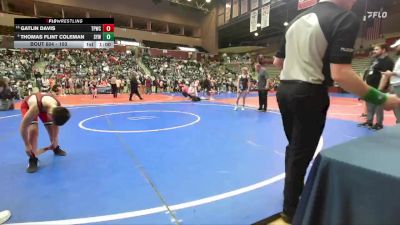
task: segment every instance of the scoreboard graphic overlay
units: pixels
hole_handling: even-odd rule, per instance
[[[82,18],[60,19],[53,19],[47,18],[39,19],[15,18],[14,23],[14,48],[114,48],[114,18]]]

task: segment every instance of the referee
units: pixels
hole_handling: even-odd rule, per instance
[[[140,94],[138,90],[139,83],[136,76],[137,74],[138,73],[134,73],[131,77],[130,82],[130,90],[131,88],[130,94],[129,101],[132,101],[132,97],[134,93],[135,94],[139,97],[140,100],[144,100],[143,99]]]
[[[317,5],[296,17],[287,28],[283,42],[274,59],[274,65],[282,69],[280,77],[281,81],[277,94],[277,98],[288,143],[285,158],[285,178],[283,211],[280,215],[284,221],[290,223],[295,213],[303,187],[306,170],[314,154],[325,125],[327,111],[329,107],[328,87],[335,81],[344,89],[361,97],[366,101],[378,105],[383,105],[386,110],[392,109],[400,104],[400,99],[392,95],[386,95],[367,85],[363,81],[352,69],[351,64],[354,51],[354,46],[360,23],[355,14],[350,11],[357,0],[321,0]]]

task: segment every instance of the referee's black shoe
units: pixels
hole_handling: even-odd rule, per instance
[[[284,212],[281,212],[280,215],[283,221],[289,224],[290,224],[292,223],[293,217]]]
[[[374,125],[372,123],[367,121],[368,122],[360,123],[357,125],[360,127],[371,127]]]
[[[375,125],[369,128],[370,129],[375,130],[379,130],[383,129],[383,125],[379,124],[375,124]]]

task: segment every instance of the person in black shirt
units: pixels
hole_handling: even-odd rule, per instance
[[[269,84],[268,76],[265,67],[262,65],[264,64],[263,60],[265,60],[261,57],[259,61],[260,62],[255,65],[255,69],[257,73],[258,77],[257,87],[258,91],[259,99],[259,106],[258,110],[261,111],[265,112],[267,111],[268,99],[268,90],[270,85]]]
[[[375,59],[370,66],[365,78],[367,84],[373,87],[378,89],[382,77],[381,73],[388,70],[392,70],[394,66],[394,62],[387,54],[387,46],[384,44],[374,46],[373,55]],[[383,129],[384,110],[382,105],[377,105],[367,102],[367,121],[358,125],[363,126],[369,126],[371,129],[378,130]],[[384,86],[382,91],[386,92],[389,84],[387,84],[385,88]],[[376,120],[377,120],[375,125],[373,125],[373,120],[376,113]]]
[[[143,99],[140,94],[138,90],[138,88],[139,84],[137,79],[135,75],[133,75],[130,80],[130,84],[131,90],[130,94],[129,101],[132,101],[132,97],[134,93],[135,94],[139,97],[140,100],[144,100]]]
[[[284,221],[291,222],[296,210],[304,185],[304,177],[308,166],[313,157],[325,125],[326,117],[330,102],[328,94],[328,87],[335,81],[345,90],[360,96],[368,102],[383,106],[387,110],[392,109],[400,104],[400,99],[392,95],[386,95],[364,83],[358,74],[353,71],[351,64],[354,51],[354,46],[360,23],[355,14],[350,11],[357,0],[321,0],[318,4],[296,17],[287,28],[282,44],[275,56],[274,65],[282,69],[280,77],[281,82],[277,92],[277,98],[288,143],[285,158],[285,170],[286,174],[284,188],[284,201],[281,216]]]
[[[207,75],[205,80],[203,82],[204,88],[206,92],[206,95],[209,97],[207,98],[211,100],[211,89],[212,91],[211,76],[209,75]]]
[[[0,77],[0,94],[6,89],[7,85],[6,81],[4,81],[6,80]]]
[[[7,78],[0,78],[0,111],[13,110],[14,108],[14,102],[13,100],[16,96],[15,91],[14,93],[9,85],[9,79]]]

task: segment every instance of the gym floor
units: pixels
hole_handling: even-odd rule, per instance
[[[160,94],[144,95],[144,100],[129,102],[127,95],[120,95],[116,100],[110,95],[100,95],[96,98],[80,95],[59,97],[62,104],[70,107],[72,118],[61,130],[59,145],[69,153],[66,157],[56,157],[49,151],[39,157],[39,172],[32,174],[26,173],[27,159],[18,129],[21,118],[19,110],[0,112],[0,143],[2,154],[0,161],[0,209],[10,209],[14,215],[8,223],[42,224],[251,224],[277,213],[281,210],[284,173],[284,152],[286,141],[274,93],[270,93],[267,113],[257,111],[258,99],[254,92],[248,96],[245,110],[233,111],[235,93],[217,95],[214,101],[191,102],[178,95],[166,95]],[[361,136],[370,135],[374,132],[356,125],[364,120],[360,116],[363,110],[362,103],[351,95],[335,94],[331,96],[331,105],[325,130],[318,147],[319,151]],[[39,147],[48,146],[48,137],[44,127],[40,125]],[[394,125],[395,118],[392,112],[385,112],[385,126]]]

